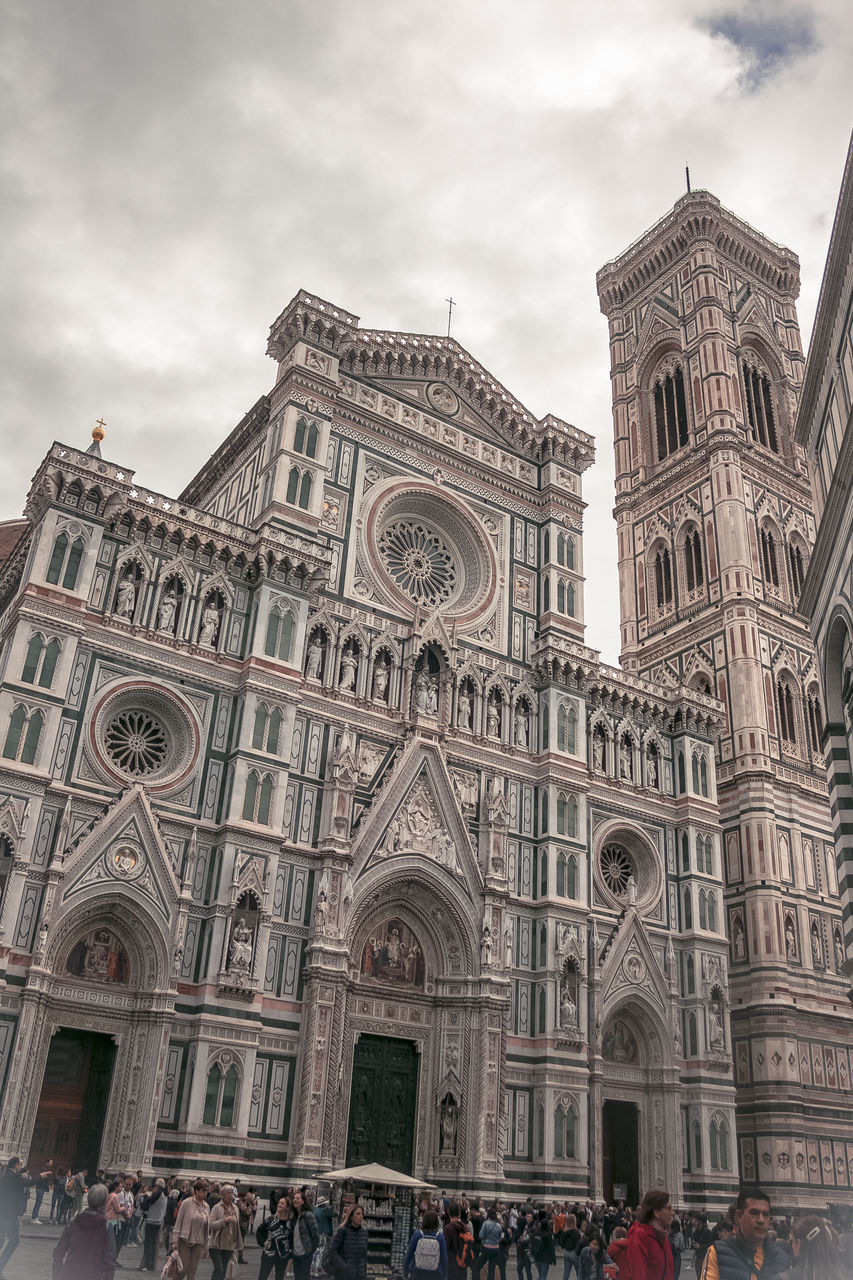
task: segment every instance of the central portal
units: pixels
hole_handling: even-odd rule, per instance
[[[412,1174],[413,1146],[417,1100],[418,1055],[414,1044],[410,1041],[389,1037],[362,1035],[355,1046],[350,1104],[346,1163],[348,1167],[375,1162],[408,1175]]]
[[[639,1203],[638,1107],[634,1102],[606,1100],[603,1105],[603,1193],[607,1202],[623,1200],[626,1205],[633,1206]]]
[[[96,1172],[97,1168],[112,1077],[116,1046],[109,1035],[62,1028],[54,1036],[50,1045],[29,1153],[29,1165],[34,1171],[43,1168],[45,1160],[53,1158],[58,1164]]]

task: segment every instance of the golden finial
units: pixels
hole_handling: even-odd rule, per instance
[[[104,439],[106,423],[103,419],[98,419],[96,425],[92,431],[92,437],[95,442],[99,443]]]

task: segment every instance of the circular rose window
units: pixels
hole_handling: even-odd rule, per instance
[[[602,877],[605,883],[612,893],[618,896],[626,895],[631,877],[634,873],[634,865],[626,850],[619,845],[610,843],[604,846],[600,854],[599,861]]]
[[[474,516],[459,501],[435,487],[413,486],[411,482],[394,481],[377,494],[365,519],[366,554],[363,562],[388,600],[411,609],[413,604],[430,610],[441,608],[443,615],[465,623],[493,607],[497,578],[497,564],[492,543]]]
[[[661,859],[645,837],[634,829],[627,827],[611,828],[599,849],[594,863],[595,877],[599,899],[619,911],[632,903],[643,909],[649,909],[659,898],[663,883]]]
[[[162,789],[182,780],[190,772],[199,754],[199,737],[194,718],[180,700],[169,691],[140,681],[127,681],[107,691],[96,707],[89,725],[89,741],[100,766],[114,781],[141,782],[154,789]]]

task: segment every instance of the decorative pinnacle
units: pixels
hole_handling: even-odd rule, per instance
[[[96,425],[92,430],[92,437],[95,442],[99,443],[104,439],[106,423],[103,419],[98,419]]]

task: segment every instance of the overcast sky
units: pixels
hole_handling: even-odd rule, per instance
[[[747,221],[801,255],[800,325],[810,332],[850,129],[853,6],[846,0],[721,4],[690,0],[544,0],[435,0],[427,5],[401,0],[4,0],[0,38],[3,181],[0,232],[4,294],[0,519],[20,514],[30,477],[53,439],[86,448],[95,418],[108,421],[104,455],[136,470],[139,482],[174,496],[272,380],[274,368],[264,353],[269,324],[300,286],[360,315],[363,326],[438,334],[445,329],[447,294],[457,299],[454,336],[537,416],[551,411],[597,436],[598,461],[586,478],[587,640],[616,661],[618,625],[607,333],[595,292],[595,272],[664,214],[684,191],[684,170]]]

